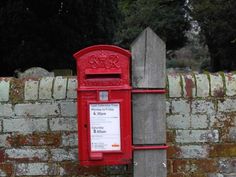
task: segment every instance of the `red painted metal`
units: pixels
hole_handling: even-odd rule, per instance
[[[168,149],[168,146],[164,145],[160,146],[161,145],[157,146],[159,145],[152,145],[146,146],[148,145],[144,146],[134,146],[132,147],[134,151],[135,150],[164,150]]]
[[[132,162],[131,113],[131,99],[130,72],[130,52],[115,46],[105,45],[96,45],[82,50],[73,55],[77,62],[78,88],[77,92],[78,104],[77,106],[78,110],[79,157],[80,165],[86,166],[95,165],[107,165],[128,164]],[[112,144],[114,147],[114,151],[112,148],[103,150],[94,148],[94,144],[92,141],[94,127],[91,127],[92,116],[91,107],[95,105],[103,106],[110,105],[108,104],[118,105],[120,121],[119,122],[118,128],[120,132],[120,144]],[[105,93],[105,97],[100,97],[103,91]]]
[[[132,93],[136,94],[134,93],[140,94],[138,93],[151,94],[165,94],[168,92],[164,89],[134,89],[133,88]]]

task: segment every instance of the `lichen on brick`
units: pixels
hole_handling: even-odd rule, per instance
[[[48,146],[59,147],[61,143],[61,133],[59,132],[50,133],[52,132],[41,133],[37,133],[35,132],[31,134],[22,135],[24,134],[12,134],[12,135],[7,137],[7,140],[9,144],[13,147],[30,146]]]
[[[186,93],[186,95],[183,95],[190,98],[195,97],[195,92],[194,92],[196,89],[194,78],[192,75],[186,74],[187,75],[183,75],[183,80],[185,84],[185,87],[183,88]]]
[[[215,144],[217,145],[212,145],[210,149],[209,156],[210,157],[214,158],[217,157],[236,157],[236,144]]]
[[[10,100],[12,104],[21,103],[24,101],[24,88],[25,80],[21,79],[15,79],[15,78],[11,80],[10,85]]]
[[[0,172],[5,175],[1,175],[3,176],[6,175],[4,176],[9,176],[9,177],[13,175],[14,173],[13,168],[13,164],[9,163],[0,163]]]

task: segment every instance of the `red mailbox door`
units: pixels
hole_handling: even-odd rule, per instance
[[[78,86],[78,113],[79,155],[80,165],[109,165],[126,164],[130,163],[132,158],[131,125],[131,98],[130,75],[130,52],[115,46],[105,45],[98,45],[86,48],[74,54],[77,64]]]

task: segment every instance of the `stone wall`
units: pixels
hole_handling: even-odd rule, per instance
[[[84,168],[78,165],[78,148],[76,98],[76,93],[77,81],[75,77],[70,78],[56,77],[46,77],[48,78],[19,80],[11,78],[0,78],[0,176],[91,176],[106,176],[113,177],[131,175],[130,167],[125,166],[107,167],[96,167]]]
[[[28,79],[0,78],[0,176],[84,176],[119,177],[132,176],[132,166],[92,167],[87,168],[79,166],[77,145],[78,138],[77,134],[76,105],[76,91],[77,81],[75,77],[68,78],[58,77],[53,78],[49,77],[40,79]],[[167,80],[167,86],[169,91],[167,97],[167,140],[170,147],[168,150],[168,177],[232,177],[236,175],[236,75],[232,74],[188,74],[186,75],[168,75]]]
[[[168,143],[170,147],[168,151],[168,167],[169,177],[236,177],[236,96],[236,74],[206,74],[184,75],[169,75],[168,78],[169,96],[166,109],[167,115],[167,127]]]

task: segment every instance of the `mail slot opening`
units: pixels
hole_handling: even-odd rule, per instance
[[[119,73],[108,73],[110,74],[104,73],[100,73],[102,74],[86,74],[86,79],[106,79],[104,78],[113,79],[120,79],[121,78],[121,74]]]

